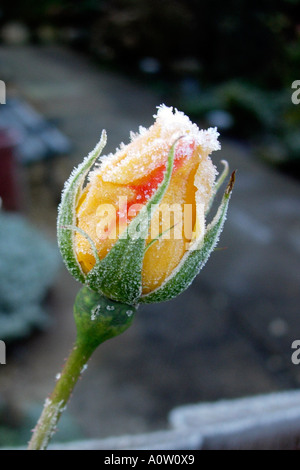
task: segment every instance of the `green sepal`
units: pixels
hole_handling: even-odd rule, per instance
[[[101,261],[96,263],[92,270],[87,274],[86,284],[92,289],[110,298],[120,302],[127,302],[130,304],[135,304],[140,295],[142,281],[141,276],[145,239],[138,239],[133,242],[130,240],[120,239],[110,251],[108,255]]]
[[[115,302],[95,292],[84,286],[80,290],[76,297],[74,305],[74,315],[77,331],[76,346],[84,345],[86,352],[92,351],[103,342],[120,334],[126,330],[132,323],[137,307],[121,303]]]
[[[218,191],[225,180],[228,174],[229,168],[228,162],[226,160],[222,160],[221,163],[222,163],[224,167],[222,172],[221,174],[215,183],[213,190],[213,193],[208,205],[207,212],[206,210],[206,215],[208,214],[212,206],[216,195],[217,195]]]
[[[74,230],[70,230],[70,226],[76,226],[76,207],[81,194],[84,181],[90,169],[99,157],[106,143],[106,132],[103,131],[99,142],[95,148],[76,169],[74,169],[65,185],[62,196],[60,205],[58,209],[57,232],[58,243],[62,257],[67,268],[73,277],[81,283],[85,283],[85,275],[81,268],[80,264],[78,263],[74,247]]]
[[[153,209],[162,199],[168,187],[172,175],[172,171],[174,162],[175,148],[176,141],[172,146],[168,155],[167,166],[163,181],[153,196],[130,223],[104,259],[100,261],[96,261],[95,265],[88,274],[86,280],[86,284],[92,289],[114,300],[131,304],[136,304],[141,296],[142,290],[142,269],[145,250],[146,238],[147,238]]]
[[[215,217],[205,232],[204,239],[199,242],[201,245],[193,247],[195,249],[187,251],[179,265],[167,279],[163,283],[160,287],[150,293],[145,295],[140,298],[140,303],[155,303],[170,300],[174,298],[188,288],[197,275],[204,266],[215,247],[218,241],[224,225],[230,198],[235,179],[235,171],[231,176],[230,180],[223,196],[223,198]]]

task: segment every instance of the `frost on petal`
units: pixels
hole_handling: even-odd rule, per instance
[[[207,158],[202,158],[199,163],[197,171],[195,175],[194,184],[197,189],[196,192],[196,204],[204,204],[205,210],[208,210],[210,200],[212,196],[212,189],[214,186],[215,180],[217,173],[216,167],[213,165],[211,160]]]
[[[196,124],[192,123],[188,117],[184,113],[170,107],[161,104],[158,109],[155,123],[147,130],[141,126],[138,133],[131,132],[130,136],[131,140],[129,145],[120,147],[114,154],[110,154],[102,159],[101,167],[94,172],[101,177],[104,181],[120,184],[128,184],[148,174],[157,168],[166,163],[168,153],[169,149],[176,139],[182,136],[186,137],[184,138],[176,150],[176,158],[189,157],[195,149],[191,147],[192,142],[199,150],[199,155],[205,157],[214,150],[220,149],[220,144],[218,140],[219,133],[216,128],[211,128],[207,130],[200,130]]]

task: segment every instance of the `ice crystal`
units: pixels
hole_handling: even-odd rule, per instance
[[[158,107],[157,114],[153,116],[157,121],[148,129],[139,127],[139,133],[130,132],[130,137],[131,143],[124,147],[124,144],[118,148],[115,153],[102,157],[101,166],[90,173],[90,182],[100,174],[103,180],[109,182],[125,184],[129,183],[126,173],[124,169],[130,166],[132,174],[137,178],[154,169],[166,161],[169,149],[176,139],[183,136],[185,137],[181,142],[176,151],[176,157],[179,158],[191,156],[193,149],[190,144],[194,142],[197,147],[201,148],[199,158],[205,157],[213,151],[220,149],[220,144],[218,140],[219,134],[216,128],[210,128],[206,130],[199,129],[197,125],[191,122],[189,118],[184,113],[170,107],[162,105]],[[215,178],[215,167],[207,165],[205,169],[208,173],[209,178]],[[143,163],[143,156],[148,155],[147,165],[146,169]],[[149,138],[145,139],[145,132],[149,132]]]
[[[91,312],[91,320],[94,321],[95,321],[97,317],[100,313],[101,307],[101,305],[97,305]]]
[[[107,305],[106,308],[108,311],[112,311],[115,310],[115,307],[110,305]]]

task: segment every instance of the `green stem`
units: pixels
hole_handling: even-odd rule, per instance
[[[87,287],[83,287],[79,292],[74,303],[74,316],[77,329],[77,338],[74,346],[65,364],[61,374],[50,397],[46,399],[43,411],[35,428],[27,450],[45,450],[52,436],[55,432],[58,421],[65,408],[75,386],[88,361],[92,354],[101,343],[120,334],[126,330],[132,323],[137,306],[129,305],[113,301],[91,290]]]
[[[82,343],[76,342],[66,362],[52,393],[49,398],[46,399],[43,411],[35,428],[31,439],[29,443],[28,450],[45,450],[52,436],[56,430],[56,426],[60,417],[63,412],[75,386],[81,374],[84,370],[87,362],[91,356],[94,350]]]

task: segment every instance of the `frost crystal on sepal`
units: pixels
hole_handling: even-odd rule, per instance
[[[76,227],[76,206],[81,193],[84,181],[90,169],[99,157],[106,143],[106,132],[103,131],[99,142],[95,148],[71,174],[68,180],[65,184],[60,205],[58,209],[57,232],[58,243],[62,257],[67,268],[73,277],[81,283],[85,283],[85,276],[77,259],[74,246],[74,230],[70,229],[70,227]]]
[[[235,173],[233,173],[224,194],[223,198],[216,215],[212,222],[207,228],[203,240],[194,242],[202,246],[192,246],[190,250],[185,254],[178,266],[168,278],[163,282],[161,286],[152,292],[139,298],[141,303],[153,303],[166,301],[174,298],[188,288],[196,276],[205,265],[211,253],[215,247],[218,241],[224,225],[230,198],[235,179]]]
[[[97,261],[95,265],[86,277],[86,283],[92,289],[114,300],[131,304],[138,304],[142,291],[142,269],[145,250],[145,245],[151,219],[153,205],[159,204],[163,197],[167,189],[171,179],[174,161],[175,149],[176,141],[172,146],[168,155],[167,166],[163,180],[154,195],[131,222],[107,255],[104,259]],[[138,231],[138,237],[134,236]]]
[[[229,168],[228,162],[226,160],[222,160],[221,163],[223,164],[224,168],[221,174],[217,180],[214,185],[213,193],[208,205],[208,207],[206,213],[207,214],[208,214],[211,208],[214,201],[216,195],[221,186],[225,180],[228,174]]]

